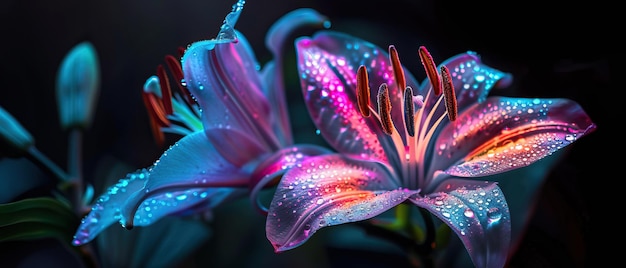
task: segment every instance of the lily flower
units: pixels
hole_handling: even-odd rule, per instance
[[[369,42],[341,33],[323,30],[312,37],[301,37],[296,42],[298,65],[305,102],[313,121],[325,139],[338,152],[309,158],[285,173],[277,188],[269,208],[266,226],[267,237],[278,253],[303,245],[319,228],[370,219],[401,204],[411,204],[432,214],[450,227],[463,243],[476,267],[501,267],[505,264],[510,245],[511,227],[510,213],[503,193],[496,182],[485,181],[483,177],[527,166],[559,150],[593,131],[596,126],[577,103],[566,99],[509,98],[487,95],[492,88],[508,86],[512,80],[511,75],[485,65],[474,51],[450,57],[438,67],[424,46],[417,51],[429,78],[420,84],[400,62],[398,53],[393,45],[386,51]],[[378,87],[378,94],[370,94],[370,85]]]
[[[161,100],[144,95],[160,117],[164,116],[171,121],[161,120],[161,130],[185,135],[169,148],[151,167],[129,174],[107,190],[93,206],[91,212],[81,221],[72,243],[78,246],[90,241],[111,224],[118,222],[128,230],[136,226],[147,226],[168,215],[186,215],[208,211],[228,199],[240,197],[251,191],[258,191],[285,171],[310,156],[329,152],[327,148],[305,144],[294,144],[290,129],[283,86],[281,46],[293,30],[304,25],[323,25],[325,17],[311,10],[288,14],[274,24],[265,40],[276,59],[261,69],[249,44],[243,35],[233,28],[243,9],[244,1],[239,0],[226,17],[220,31],[215,39],[194,42],[184,52],[180,64],[184,78],[181,82],[196,102],[192,108],[183,106],[190,104],[184,97],[172,96],[169,86],[163,82],[164,75],[159,71],[159,76],[149,78],[144,86],[144,92],[151,92]],[[172,121],[180,123],[177,128],[171,126]],[[159,96],[156,92],[167,92]]]

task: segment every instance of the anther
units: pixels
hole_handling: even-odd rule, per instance
[[[415,132],[414,119],[414,113],[415,113],[413,101],[413,92],[411,87],[407,86],[404,91],[404,114],[405,126],[409,136],[414,136]]]
[[[159,78],[159,80],[161,88],[162,100],[164,109],[167,114],[173,114],[173,110],[171,100],[172,96],[170,84],[164,68],[163,65],[158,65],[157,70],[157,75]]]
[[[189,91],[181,82],[184,78],[182,67],[179,60],[177,60],[174,56],[170,55],[166,55],[165,57],[165,61],[174,78],[177,83],[176,83],[180,91],[184,93],[184,96],[188,104],[189,103],[194,103],[193,98],[190,92]]]
[[[421,62],[424,67],[426,71],[427,76],[434,90],[435,96],[439,96],[441,93],[441,83],[439,75],[436,69],[436,65],[432,57],[428,51],[424,46],[420,46],[418,51],[419,56],[421,60]]]
[[[406,82],[404,72],[401,64],[399,58],[397,51],[393,45],[389,45],[389,53],[390,61],[392,65],[394,75],[394,79],[398,90],[404,89],[406,86]]]
[[[371,113],[369,108],[370,100],[370,91],[367,71],[365,66],[361,65],[357,71],[357,80],[356,84],[357,90],[357,103],[360,113],[365,117],[369,117]]]
[[[455,121],[457,116],[457,102],[455,94],[455,90],[452,81],[450,72],[446,66],[442,66],[441,69],[442,77],[443,91],[444,95],[447,114],[450,121]]]
[[[392,135],[394,127],[391,116],[391,108],[392,108],[389,96],[388,84],[384,83],[380,85],[377,97],[378,103],[378,111],[380,118],[382,128],[384,132],[388,135]]]

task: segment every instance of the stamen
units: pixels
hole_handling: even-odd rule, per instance
[[[159,80],[161,88],[162,100],[164,109],[167,114],[173,114],[172,104],[171,101],[172,95],[169,80],[165,72],[163,65],[158,65],[157,70],[157,75],[159,78]]]
[[[415,134],[415,130],[414,113],[415,115],[413,100],[413,92],[411,87],[407,86],[405,89],[404,94],[404,115],[405,125],[408,135],[413,137]]]
[[[178,55],[179,57],[183,57],[184,54],[186,50],[184,47],[180,46],[177,49]]]
[[[398,89],[399,90],[404,89],[406,86],[406,82],[405,77],[402,66],[400,62],[399,57],[397,51],[393,45],[389,45],[389,55],[393,70],[395,82]]]
[[[165,143],[165,138],[164,134],[161,130],[161,127],[169,126],[169,121],[167,118],[161,103],[158,97],[153,93],[142,91],[142,98],[149,115],[150,125],[153,136],[157,145],[161,146]]]
[[[187,102],[187,103],[191,104],[195,103],[191,94],[188,89],[184,86],[183,86],[182,82],[184,78],[182,67],[179,60],[177,60],[174,56],[170,55],[166,55],[165,57],[165,61],[173,76],[180,91],[184,93],[184,96]]]
[[[428,51],[424,46],[420,46],[418,52],[419,50],[419,54],[422,64],[426,71],[427,76],[434,90],[435,96],[439,96],[441,93],[441,83],[439,75],[436,70],[436,66],[432,57]]]
[[[365,65],[360,65],[357,71],[357,80],[356,84],[357,90],[357,103],[360,113],[365,117],[369,117],[371,114],[369,107],[370,101],[370,91],[367,71]]]
[[[380,118],[381,125],[384,132],[388,135],[392,135],[394,126],[391,116],[391,107],[392,109],[391,102],[389,96],[388,87],[386,83],[380,85],[377,97],[378,103],[378,111]]]
[[[446,110],[450,121],[455,121],[457,114],[457,101],[455,95],[455,91],[454,86],[452,82],[451,75],[447,67],[443,65],[441,68],[443,89],[444,97],[445,98]]]

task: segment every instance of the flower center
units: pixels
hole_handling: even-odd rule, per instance
[[[438,98],[434,105],[427,111],[423,109],[427,100],[431,95],[431,91],[427,91],[426,98],[421,95],[414,95],[412,87],[406,85],[405,75],[395,48],[392,44],[389,48],[389,55],[396,85],[399,90],[403,90],[402,94],[403,98],[401,105],[404,130],[404,135],[400,136],[399,130],[394,124],[391,115],[392,108],[388,84],[382,83],[379,87],[377,97],[377,111],[373,110],[370,101],[370,92],[369,81],[366,67],[362,64],[357,71],[357,105],[362,116],[369,117],[373,114],[378,120],[384,133],[391,136],[402,164],[401,176],[404,185],[415,190],[426,181],[427,175],[424,169],[424,157],[434,133],[446,115],[451,122],[457,119],[457,105],[454,88],[449,70],[446,66],[441,66],[439,73],[432,57],[426,48],[422,46],[417,50],[431,85],[434,97]],[[435,118],[435,113],[443,101],[446,109],[444,113]]]
[[[157,75],[149,77],[143,87],[142,96],[150,117],[152,132],[158,145],[163,145],[165,137],[163,133],[172,133],[184,136],[203,129],[200,119],[200,111],[193,97],[186,87],[180,61],[171,55],[166,55],[165,60],[168,68],[177,83],[178,92],[173,93],[169,78],[163,65],[158,65],[157,70]],[[179,53],[181,56],[184,52],[184,48],[179,48]]]

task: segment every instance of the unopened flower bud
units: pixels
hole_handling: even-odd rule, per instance
[[[14,117],[1,107],[0,108],[0,138],[5,141],[10,148],[9,149],[18,155],[24,155],[29,148],[34,144],[34,140],[31,134],[25,129],[22,126]]]
[[[85,128],[90,125],[95,107],[95,103],[99,94],[100,80],[99,60],[95,49],[90,42],[85,41],[72,48],[62,61],[57,76],[56,86],[57,102],[59,110],[61,126],[65,129],[77,127],[81,128]]]

